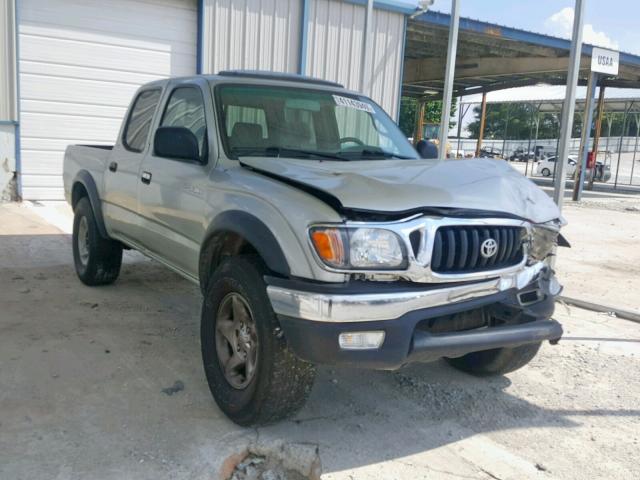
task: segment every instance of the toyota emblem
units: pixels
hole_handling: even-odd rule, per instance
[[[488,238],[481,243],[480,250],[481,255],[485,258],[489,258],[495,255],[498,249],[498,245],[496,240],[492,238]]]

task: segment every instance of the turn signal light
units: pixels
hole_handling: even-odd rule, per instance
[[[321,229],[314,229],[311,233],[311,238],[317,253],[323,261],[332,266],[339,267],[344,266],[346,257],[343,236],[339,230],[334,228],[323,228]]]

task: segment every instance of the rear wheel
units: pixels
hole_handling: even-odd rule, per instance
[[[205,373],[212,394],[217,404],[226,415],[237,424],[245,426],[271,423],[291,416],[303,406],[310,392],[315,376],[315,366],[296,357],[287,346],[268,298],[263,276],[268,272],[260,258],[253,255],[231,257],[224,261],[213,274],[207,288],[203,304],[201,322],[201,345]]]
[[[530,362],[536,355],[542,343],[534,343],[517,347],[509,348],[502,348],[470,353],[458,358],[450,358],[446,359],[449,364],[458,369],[474,375],[481,376],[499,375],[512,372],[521,368]]]
[[[99,233],[93,210],[87,196],[78,201],[74,211],[73,235],[72,240],[74,263],[77,275],[84,284],[91,286],[110,284],[116,280],[120,271],[122,260],[122,245],[116,241],[103,238]]]

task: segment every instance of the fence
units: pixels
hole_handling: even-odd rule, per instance
[[[640,138],[632,137],[601,137],[598,152],[608,151],[609,155],[598,154],[597,160],[605,164],[612,176],[607,183],[616,186],[640,186],[640,150]],[[505,152],[507,156],[511,155],[515,149],[522,148],[525,152],[529,147],[532,152],[535,145],[542,146],[547,154],[555,154],[557,146],[557,139],[546,139],[535,142],[527,140],[490,140],[483,140],[482,146],[486,148],[492,147],[497,150]],[[465,156],[474,155],[477,143],[476,139],[464,139],[448,138],[452,149],[464,151]],[[530,176],[540,175],[539,171],[543,166],[528,161],[526,167],[522,167],[522,172]],[[569,154],[576,157],[579,150],[580,139],[575,138],[570,141]],[[590,139],[589,148],[593,145]]]
[[[522,148],[525,152],[529,147],[532,151],[535,145],[543,146],[546,152],[556,152],[558,139],[540,139],[536,141],[532,139],[529,144],[529,140],[506,140],[484,139],[482,143],[483,148],[490,147],[504,152],[510,156],[515,149]],[[630,137],[626,136],[622,138],[622,144],[620,149],[620,137],[601,137],[599,143],[599,151],[608,151],[612,153],[617,153],[621,151],[624,153],[632,153],[640,148],[640,140],[635,137]],[[459,140],[456,138],[449,138],[449,142],[453,149],[461,149],[467,154],[474,154],[477,143],[477,139],[473,139],[463,138]],[[580,143],[580,138],[572,138],[569,147],[570,154],[578,154]],[[590,150],[594,139],[589,139],[589,148]]]

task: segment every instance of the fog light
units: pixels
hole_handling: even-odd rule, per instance
[[[362,332],[347,332],[339,334],[339,344],[341,349],[348,350],[354,350],[377,349],[381,347],[385,337],[385,331],[364,331]]]

